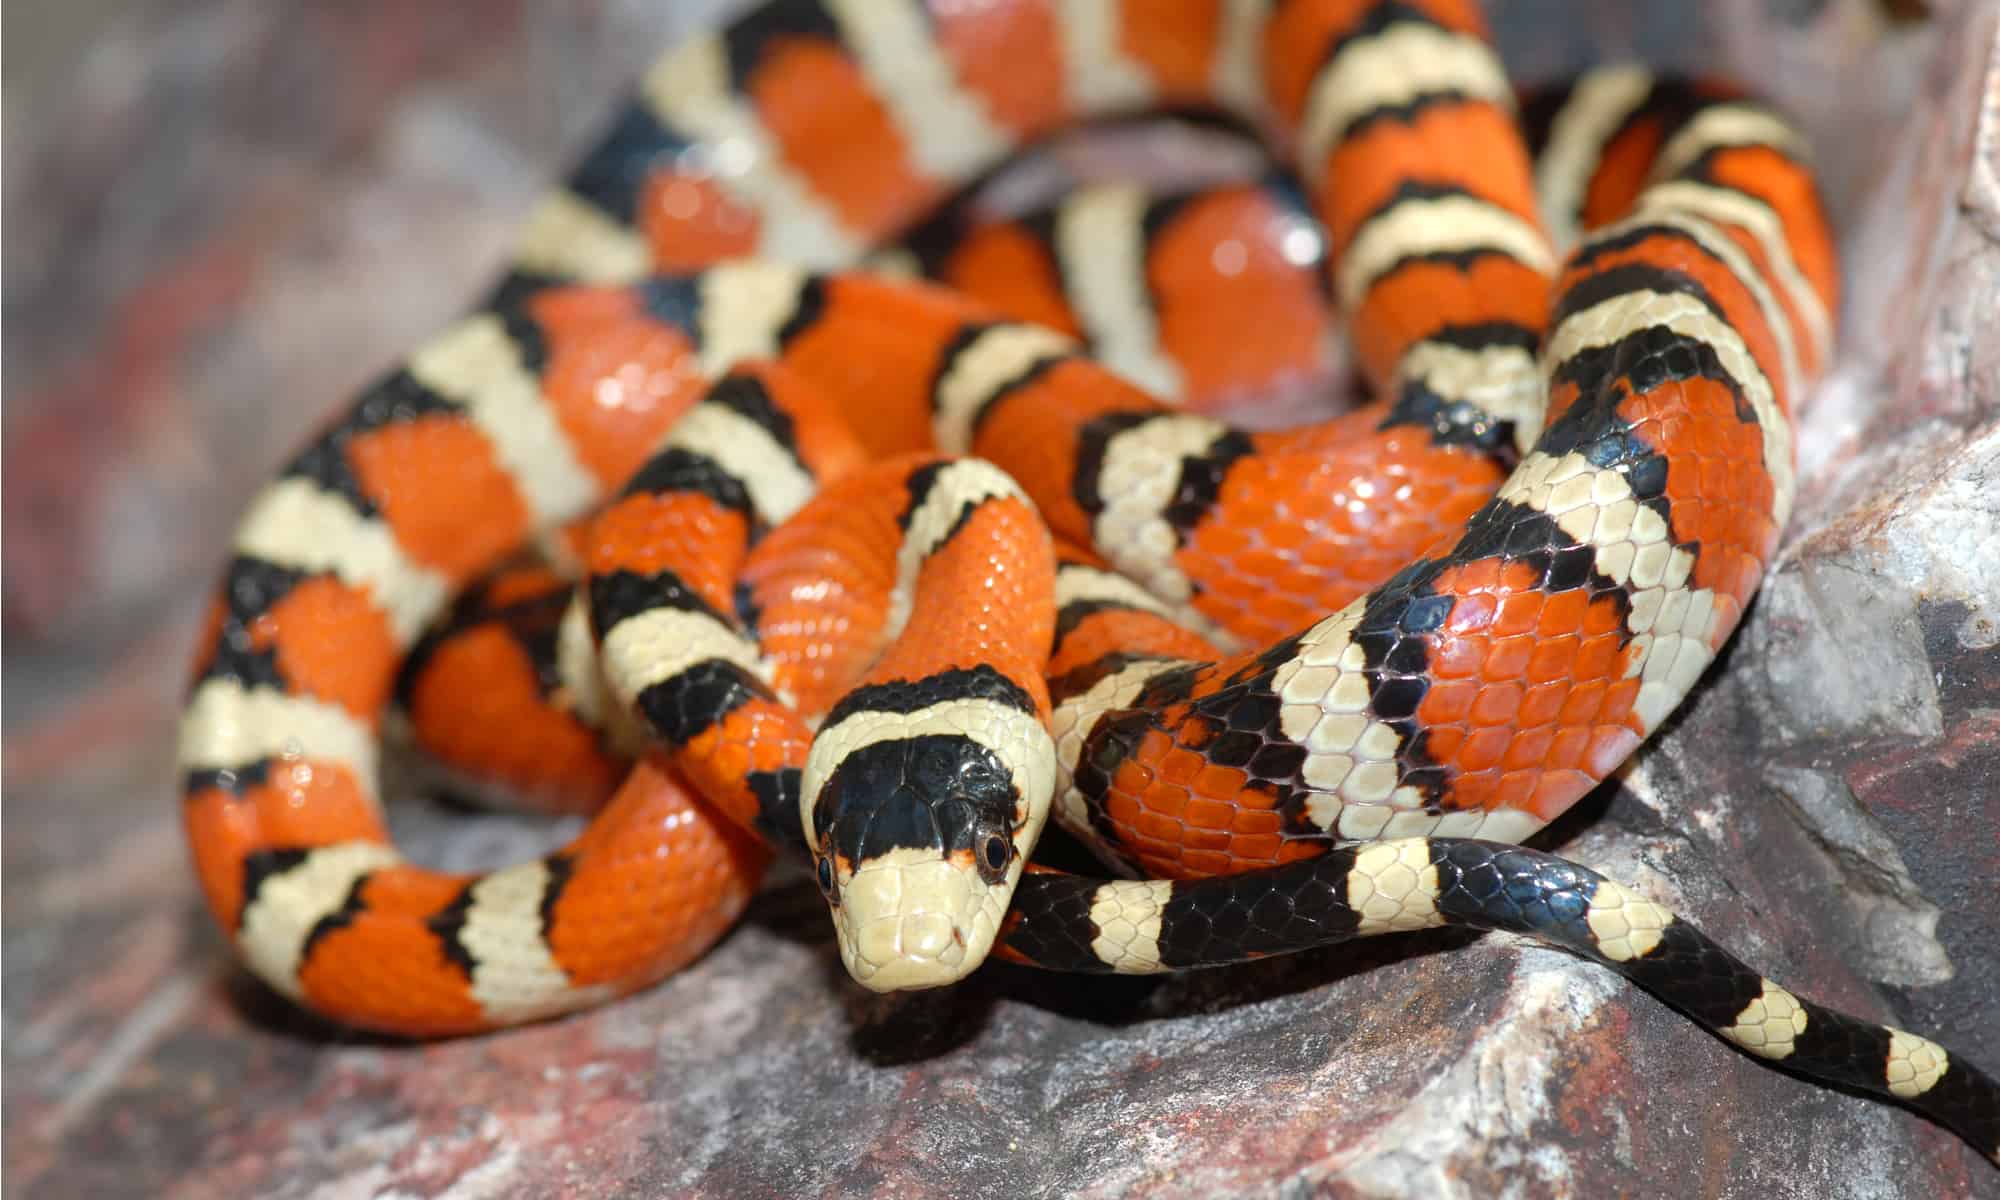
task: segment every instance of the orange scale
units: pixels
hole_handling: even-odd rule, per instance
[[[877,96],[864,70],[835,43],[811,37],[789,37],[771,44],[743,85],[781,156],[836,213],[844,227],[865,239],[875,239],[915,219],[943,190],[944,182],[927,177],[913,164],[905,138],[893,115]]]
[[[1539,632],[1545,637],[1556,637],[1573,634],[1583,627],[1586,614],[1591,605],[1591,598],[1584,588],[1574,588],[1547,594],[1538,623]]]
[[[705,384],[688,334],[648,315],[633,288],[577,286],[538,293],[527,306],[543,335],[547,357],[540,376],[543,395],[581,462],[607,491],[616,487],[637,470],[651,450],[699,396]]]
[[[873,460],[924,449],[931,445],[931,390],[943,352],[969,321],[990,318],[990,310],[940,288],[857,275],[841,275],[826,279],[819,317],[787,339],[780,361],[822,391]]]
[[[1275,789],[1269,782],[1258,782],[1247,785],[1241,793],[1235,798],[1234,805],[1238,811],[1260,813],[1270,812],[1275,816],[1279,798]]]
[[[327,574],[303,581],[250,623],[247,630],[252,647],[273,652],[276,664],[289,690],[338,705],[371,726],[392,689],[399,656],[398,638],[368,592]]]
[[[1204,758],[1190,750],[1177,747],[1165,755],[1159,766],[1159,774],[1162,781],[1181,786],[1189,786],[1207,764]]]
[[[1574,381],[1550,384],[1547,390],[1547,405],[1542,424],[1544,429],[1554,424],[1575,402],[1580,394],[1580,387]],[[1639,436],[1643,439],[1643,434],[1635,430],[1635,436]]]
[[[1672,507],[1671,524],[1675,541],[1683,543],[1744,547],[1762,556],[1772,544],[1776,531],[1768,516],[1774,485],[1762,462],[1762,439],[1756,426],[1735,420],[1733,400],[1722,386],[1705,381],[1687,381],[1673,399],[1685,404],[1693,418],[1686,424],[1663,427],[1659,446],[1671,461],[1665,493]],[[1703,425],[1713,427],[1728,439],[1726,445],[1704,456],[1693,443]],[[1620,406],[1621,414],[1629,410],[1645,412],[1671,400],[1657,394],[1634,397]],[[1695,586],[1711,587],[1703,560],[1714,557],[1704,551],[1695,562]],[[1680,470],[1682,464],[1714,464],[1715,470]]]
[[[586,549],[585,561],[592,576],[621,571],[650,576],[669,569],[717,612],[733,611],[731,592],[734,571],[744,552],[751,529],[745,516],[700,493],[675,492],[666,494],[634,493],[612,503],[593,521]]]
[[[344,451],[361,489],[393,530],[398,544],[417,562],[436,571],[456,584],[521,542],[531,527],[528,510],[510,472],[500,463],[487,437],[463,416],[439,414],[394,423],[350,437]]]
[[[1268,861],[1265,842],[1274,851],[1276,839],[1256,839],[1247,848],[1225,838],[1218,838],[1204,844],[1187,848],[1178,857],[1178,861],[1155,873],[1172,878],[1197,878],[1239,873],[1265,865]]]
[[[704,799],[742,827],[750,828],[759,812],[758,799],[746,782],[750,773],[770,773],[785,769],[803,769],[812,735],[798,714],[774,700],[752,699],[691,740],[673,760]]]
[[[1400,357],[1412,344],[1452,326],[1502,322],[1534,330],[1543,329],[1549,307],[1551,282],[1541,271],[1503,255],[1483,255],[1463,267],[1447,262],[1413,260],[1374,282],[1349,320],[1349,336],[1371,380],[1387,381]]]
[[[1502,682],[1488,685],[1478,690],[1470,712],[1470,720],[1483,726],[1509,725],[1514,721],[1522,704],[1524,689],[1516,682]]]
[[[1613,597],[1607,596],[1596,600],[1585,607],[1581,624],[1582,632],[1594,643],[1608,635],[1623,636],[1625,618],[1618,603]]]
[[[253,806],[255,828],[267,846],[318,846],[343,841],[387,841],[375,797],[354,772],[344,766],[309,760],[290,759],[272,763],[263,786],[246,789],[238,803]]]
[[[1143,782],[1136,787],[1114,782],[1098,800],[1103,822],[1115,831],[1121,842],[1128,842],[1140,836],[1135,825],[1136,818],[1143,809]]]
[[[1142,65],[1165,98],[1184,102],[1207,99],[1208,84],[1222,23],[1222,0],[1193,0],[1171,6],[1127,3],[1119,6],[1118,45],[1123,53]]]
[[[1225,767],[1211,763],[1204,766],[1192,786],[1192,790],[1199,795],[1210,797],[1227,797],[1236,796],[1248,782],[1247,776],[1239,768]]]
[[[346,768],[297,760],[271,764],[265,782],[236,794],[214,787],[190,795],[183,801],[183,817],[198,876],[209,905],[234,934],[243,903],[243,861],[248,855],[271,848],[320,846],[349,841],[387,842],[376,805]]]
[[[1572,672],[1572,666],[1577,654],[1577,644],[1574,638],[1543,638],[1536,641],[1525,675],[1528,681],[1534,684],[1544,684],[1551,681],[1568,679]]]
[[[1238,568],[1246,575],[1262,579],[1273,578],[1283,573],[1290,564],[1284,557],[1269,549],[1249,548],[1237,557]],[[1315,604],[1314,608],[1328,607]]]
[[[1548,771],[1538,766],[1532,769],[1509,771],[1500,775],[1484,807],[1489,811],[1508,810],[1532,812],[1546,820],[1567,807],[1590,789],[1591,781],[1587,778],[1566,772]],[[1546,804],[1553,800],[1553,812],[1547,807],[1537,809],[1537,804]]]
[[[461,895],[470,877],[436,871],[408,864],[401,864],[374,871],[367,878],[362,889],[361,900],[365,910],[378,915],[427,920],[439,914]]]
[[[491,576],[477,588],[476,600],[482,611],[487,612],[521,603],[544,600],[569,589],[570,582],[549,567],[538,565],[526,565],[507,568]]]
[[[1091,361],[1070,359],[1051,367],[1026,385],[1010,390],[981,424],[970,452],[1000,465],[1021,484],[1057,537],[1084,544],[1091,543],[1092,521],[1076,501],[1071,485],[1077,459],[1078,431],[1089,422],[1111,413],[1167,411],[1155,399]],[[928,406],[924,434],[928,438]]]
[[[1183,818],[1192,828],[1199,829],[1224,830],[1231,828],[1236,810],[1232,805],[1222,800],[1200,795],[1193,796],[1185,809]]]
[[[1459,781],[1453,803],[1460,807],[1491,811],[1521,808],[1532,794],[1540,772],[1508,771],[1492,767],[1467,780]]]
[[[1655,444],[1669,454],[1672,448],[1684,447],[1689,459],[1734,454],[1743,427],[1754,427],[1754,414],[1746,394],[1740,402],[1723,382],[1699,377],[1665,383],[1651,393],[1628,389],[1619,404],[1619,412],[1636,411],[1646,415],[1659,439]]]
[[[1639,678],[1620,675],[1610,681],[1610,687],[1607,693],[1604,714],[1606,720],[1630,724],[1636,720],[1633,710],[1640,688]],[[1631,653],[1637,655],[1635,648]]]
[[[1711,444],[1701,447],[1704,455],[1697,464],[1700,481],[1698,485],[1701,494],[1709,496],[1725,496],[1730,494],[1735,478],[1734,464],[1728,456],[1728,449],[1720,444],[1724,436],[1718,432],[1703,440]],[[1713,508],[1718,506],[1708,505],[1703,507]]]
[[[1509,806],[1533,814],[1545,821],[1552,820],[1567,810],[1592,789],[1606,772],[1588,771],[1553,771],[1529,777],[1530,786],[1524,795]]]
[[[1482,690],[1469,680],[1461,678],[1435,680],[1428,689],[1415,715],[1424,728],[1434,731],[1440,727],[1473,719],[1473,714]],[[1433,663],[1432,674],[1436,676],[1440,674]]]
[[[1263,25],[1261,64],[1265,90],[1276,116],[1289,128],[1294,128],[1303,116],[1309,89],[1330,45],[1360,18],[1354,5],[1316,4],[1277,5]]]
[[[1058,123],[1068,112],[1062,32],[1050,0],[1012,0],[1004,4],[964,3],[930,5],[927,10],[934,37],[960,85],[978,97],[989,116],[1024,140]]]
[[[1443,799],[1444,806],[1452,810],[1479,810],[1490,811],[1493,806],[1490,802],[1497,790],[1498,776],[1488,772],[1467,772],[1452,776]]]
[[[1716,591],[1718,608],[1725,607],[1732,620],[1741,613],[1742,607],[1748,603],[1764,572],[1769,555],[1768,542],[1764,553],[1742,552],[1734,557],[1735,572],[1721,571]],[[1775,528],[1770,542],[1775,542],[1776,534]]]
[[[1276,846],[1276,839],[1256,839],[1246,845],[1224,840],[1191,848],[1180,856],[1178,864],[1158,873],[1168,877],[1197,878],[1239,873],[1265,865]]]
[[[1154,297],[1160,345],[1181,369],[1189,406],[1206,409],[1247,391],[1275,386],[1286,380],[1324,374],[1330,367],[1328,352],[1335,320],[1312,266],[1293,261],[1283,243],[1295,220],[1259,188],[1243,186],[1216,191],[1189,204],[1151,236],[1146,264],[1148,289]]]
[[[1625,125],[1600,149],[1597,165],[1587,184],[1581,207],[1581,218],[1584,228],[1593,229],[1618,219],[1628,212],[1647,183],[1666,131],[1662,117],[1647,114]]]
[[[1588,638],[1581,647],[1573,672],[1574,678],[1581,681],[1594,680],[1610,680],[1622,677],[1635,650],[1618,631]]]
[[[1495,593],[1505,565],[1502,560],[1487,558],[1448,568],[1438,575],[1432,586],[1435,594],[1451,596],[1453,603],[1444,627],[1448,633],[1458,634],[1488,631],[1499,612],[1499,596]]]
[[[1523,727],[1552,725],[1559,721],[1566,700],[1574,685],[1566,678],[1560,680],[1539,683],[1528,689],[1519,706],[1518,721]]]
[[[1428,655],[1429,672],[1434,680],[1464,680],[1475,689],[1482,686],[1478,681],[1484,670],[1490,640],[1477,632],[1439,637],[1434,635],[1430,640]]]
[[[1152,784],[1156,775],[1151,764],[1157,762],[1174,747],[1174,742],[1160,729],[1154,728],[1144,731],[1137,746],[1119,764],[1111,782],[1119,789],[1134,794]]]
[[[309,1004],[353,1026],[394,1031],[412,1036],[444,1036],[476,1032],[492,1027],[471,992],[467,974],[443,955],[437,938],[422,921],[402,913],[382,913],[365,908],[343,926],[319,938],[297,975]]]
[[[1370,589],[1469,517],[1498,484],[1499,472],[1486,465],[1464,472],[1463,455],[1411,444],[1419,440],[1405,430],[1391,430],[1348,443],[1323,443],[1307,434],[1286,440],[1282,447],[1238,462],[1228,475],[1209,516],[1192,530],[1175,560],[1202,589],[1194,601],[1197,609],[1240,638],[1255,643],[1286,637]],[[1395,501],[1409,476],[1437,481],[1437,490]],[[1281,550],[1277,537],[1297,546],[1297,550]]]
[[[689,272],[726,260],[753,256],[757,250],[763,228],[757,209],[739,199],[708,171],[666,168],[650,172],[640,192],[633,221],[648,244],[653,268],[660,272]]]
[[[1768,146],[1725,147],[1709,159],[1708,177],[1717,183],[1746,192],[1765,201],[1780,214],[1788,246],[1802,274],[1818,294],[1828,312],[1838,312],[1839,278],[1836,248],[1811,172]]]
[[[1575,683],[1593,679],[1608,679],[1622,675],[1627,659],[1625,635],[1622,629],[1600,634],[1586,634],[1575,639],[1575,655],[1567,674],[1568,681]]]
[[[1470,733],[1467,723],[1463,721],[1446,724],[1433,724],[1425,720],[1422,726],[1425,732],[1424,750],[1434,763],[1450,766],[1457,762]],[[1420,707],[1418,717],[1423,721],[1423,713]]]
[[[1747,603],[1757,587],[1777,538],[1776,526],[1771,526],[1769,534],[1761,540],[1761,545],[1733,553],[1716,568],[1715,590],[1718,596],[1730,598],[1736,602],[1735,609]],[[1702,580],[1697,577],[1696,586],[1701,586]]]
[[[730,369],[730,378],[751,378],[764,388],[764,393],[792,422],[792,448],[823,489],[868,465],[868,452],[823,387],[785,364],[762,358],[747,358]]]
[[[1508,563],[1504,574],[1506,590],[1498,592],[1498,607],[1491,630],[1495,636],[1502,637],[1517,634],[1539,634],[1541,617],[1550,597],[1539,588],[1539,575],[1523,562]]]
[[[1079,339],[1083,333],[1064,290],[1060,272],[1046,245],[1018,224],[1008,223],[982,227],[970,233],[956,246],[937,275],[940,280],[988,304],[1010,319],[1043,325]]]
[[[899,488],[876,486],[872,472],[833,484],[760,542],[745,562],[738,580],[749,587],[758,612],[758,639],[774,668],[774,681],[793,695],[803,713],[822,713],[857,682],[882,649],[889,603],[897,575],[896,554],[902,537],[896,519],[906,501]]]
[[[1307,532],[1303,525],[1294,521],[1279,521],[1262,530],[1262,535],[1275,551],[1287,555],[1294,555],[1309,544]]]
[[[1505,682],[1523,677],[1526,673],[1536,642],[1530,634],[1494,639],[1491,644],[1483,666],[1482,676],[1489,682]]]
[[[1228,854],[1211,851],[1196,851],[1183,854],[1158,854],[1140,857],[1140,865],[1144,874],[1158,878],[1192,878],[1209,877],[1233,873],[1240,869]]]
[[[1190,826],[1182,829],[1178,835],[1182,854],[1207,852],[1229,854],[1238,852],[1233,837],[1225,830]]]
[[[1137,813],[1132,822],[1133,828],[1141,835],[1162,842],[1173,842],[1181,840],[1185,828],[1179,820],[1148,808]]]
[[[930,556],[919,574],[909,620],[896,642],[865,675],[864,682],[919,678],[949,667],[992,666],[1029,692],[1043,717],[1047,712],[1046,683],[1040,671],[1048,659],[1053,632],[1054,561],[1048,538],[1028,505],[1015,501],[991,501],[976,509],[952,538]]]
[[[1457,764],[1462,773],[1470,773],[1488,770],[1500,764],[1513,735],[1513,730],[1505,725],[1484,725],[1470,731],[1458,751]]]
[[[1281,814],[1270,808],[1241,807],[1234,809],[1227,828],[1239,839],[1252,836],[1275,835],[1282,833],[1285,822]]]
[[[1324,169],[1333,186],[1321,189],[1317,206],[1336,254],[1344,252],[1361,223],[1392,199],[1401,185],[1412,179],[1458,187],[1539,226],[1530,162],[1512,115],[1497,105],[1476,99],[1428,104],[1407,121],[1385,120],[1369,123],[1334,147]]]
[[[1317,858],[1325,854],[1332,847],[1324,840],[1287,837],[1280,842],[1275,862],[1281,864]]]
[[[1581,770],[1589,747],[1591,732],[1588,728],[1573,726],[1558,727],[1547,751],[1547,760],[1550,766],[1572,771]]]
[[[1597,721],[1604,705],[1609,683],[1602,678],[1585,678],[1569,689],[1563,698],[1563,702],[1557,718],[1560,724],[1567,726],[1587,726]]]
[[[1240,520],[1215,520],[1198,528],[1196,535],[1200,540],[1196,544],[1211,557],[1233,561],[1250,552],[1256,543],[1256,528]]]
[[[1112,651],[1193,661],[1208,661],[1218,656],[1214,646],[1205,639],[1183,629],[1174,622],[1151,613],[1126,610],[1106,610],[1090,614],[1074,626],[1059,642],[1044,674],[1053,679],[1076,667],[1095,662]]]
[[[538,669],[524,647],[498,622],[463,629],[439,645],[412,682],[408,704],[415,740],[426,752],[464,772],[500,782],[544,811],[586,813],[600,809],[625,770],[624,764],[605,752],[595,731],[543,696]]]
[[[243,903],[243,860],[247,855],[265,847],[256,819],[256,805],[239,800],[224,790],[210,788],[189,795],[183,800],[182,817],[199,883],[207,903],[232,937],[237,931]]]
[[[756,890],[771,855],[757,840],[700,802],[660,764],[649,762],[638,765],[601,817],[572,848],[571,874],[550,915],[548,938],[553,953],[576,986],[608,985],[622,991],[649,983],[697,958],[729,928]]]
[[[1188,806],[1195,798],[1195,794],[1187,787],[1162,780],[1156,777],[1150,781],[1138,795],[1141,807],[1157,815],[1179,821],[1183,820]]]

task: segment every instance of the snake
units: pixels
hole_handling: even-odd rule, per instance
[[[1777,546],[1795,496],[1794,417],[1831,350],[1839,273],[1803,137],[1781,113],[1730,84],[1607,66],[1523,99],[1503,72],[1478,5],[1460,0],[1214,0],[1186,3],[774,0],[662,57],[565,184],[534,211],[505,276],[481,304],[368,388],[249,502],[202,630],[177,750],[185,824],[201,891],[244,966],[279,993],[340,1023],[417,1037],[473,1033],[574,1011],[644,987],[702,954],[744,909],[774,855],[806,863],[825,896],[848,972],[876,991],[949,985],[991,956],[1065,972],[1148,973],[1217,965],[1442,924],[1513,931],[1602,963],[1753,1057],[1906,1105],[2000,1155],[2000,1084],[1928,1037],[1831,1011],[1769,980],[1658,902],[1580,865],[1519,845],[1613,772],[1678,707],[1735,628]],[[1029,214],[971,216],[961,197],[1023,150],[1095,118],[1188,108],[1223,112],[1286,164],[1272,179],[1177,191],[1105,184]],[[572,843],[533,860],[473,875],[424,869],[394,849],[378,803],[384,728],[395,726],[450,763],[591,819]],[[1325,369],[1334,321],[1374,399],[1352,411],[1275,429],[1229,423],[1230,392]],[[1101,877],[1031,862],[1051,816],[1104,859]]]

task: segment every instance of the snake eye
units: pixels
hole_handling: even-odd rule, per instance
[[[1013,849],[1011,841],[1006,837],[998,833],[992,833],[985,836],[981,841],[979,850],[981,865],[986,872],[996,875],[1004,870],[1010,861]]]
[[[819,888],[829,901],[837,901],[833,863],[830,857],[819,857],[816,866],[816,875]]]

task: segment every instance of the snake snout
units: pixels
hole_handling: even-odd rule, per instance
[[[854,977],[872,990],[885,991],[941,986],[957,981],[977,966],[990,948],[1006,899],[966,865],[923,851],[902,850],[878,857],[861,866],[847,881],[834,914],[843,959]]]

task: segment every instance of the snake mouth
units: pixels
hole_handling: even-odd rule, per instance
[[[945,856],[935,849],[898,848],[863,862],[842,885],[840,903],[833,910],[843,961],[856,981],[877,992],[937,987],[956,982],[978,967],[990,950],[1020,871],[1018,858],[999,880],[988,881],[965,854]]]

